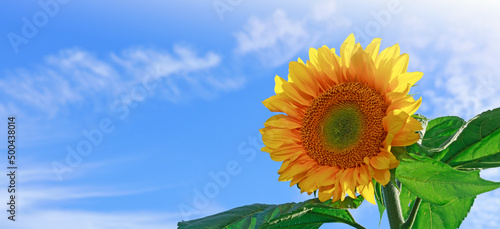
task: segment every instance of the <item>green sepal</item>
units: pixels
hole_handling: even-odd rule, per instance
[[[382,185],[374,180],[373,181],[375,192],[375,198],[379,212],[380,217],[379,220],[379,226],[380,226],[383,215],[384,212],[386,208],[385,205],[383,195]]]

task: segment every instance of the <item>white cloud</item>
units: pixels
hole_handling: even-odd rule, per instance
[[[18,190],[17,194],[21,201],[16,206],[22,209],[27,209],[46,206],[51,203],[58,202],[66,202],[72,200],[77,200],[101,197],[112,197],[127,196],[141,193],[145,193],[153,190],[132,190],[128,189],[125,191],[117,190],[117,188],[91,187],[79,187],[63,186],[57,187],[56,185],[52,185],[49,187],[45,185],[33,186],[23,186],[23,188]],[[7,196],[2,199],[8,199],[8,196]]]
[[[120,85],[118,74],[107,64],[93,57],[90,53],[76,49],[71,49],[62,51],[56,55],[47,56],[42,64],[31,70],[25,69],[19,69],[7,72],[7,78],[0,81],[0,88],[5,95],[22,103],[27,106],[33,106],[37,109],[45,111],[50,115],[57,113],[61,106],[77,102],[83,101],[86,97],[95,93],[110,92],[116,92],[117,85]]]
[[[16,223],[5,219],[0,220],[0,228],[25,229],[31,228],[48,229],[69,228],[82,229],[97,228],[101,229],[130,228],[148,228],[152,229],[163,228],[176,228],[177,222],[181,220],[186,213],[174,212],[146,211],[141,208],[139,210],[119,211],[111,206],[105,208],[92,210],[83,210],[76,205],[71,209],[57,206],[61,204],[80,203],[97,198],[104,198],[108,200],[117,197],[124,197],[146,195],[150,192],[172,188],[175,184],[158,187],[146,187],[142,185],[138,188],[132,184],[107,186],[87,185],[73,185],[74,182],[50,182],[53,175],[47,170],[42,168],[30,169],[34,167],[26,165],[27,169],[15,171],[24,173],[16,174],[23,179],[17,179],[16,200]],[[203,216],[213,214],[224,210],[215,204],[200,211],[188,213],[195,216]],[[94,170],[98,167],[123,160],[109,161],[95,164],[81,169],[87,172]],[[0,193],[0,199],[8,200],[10,194],[5,191]],[[8,177],[2,176],[1,183],[8,183]],[[36,177],[34,173],[42,173]]]
[[[23,178],[16,182],[22,185],[36,184],[52,182],[56,184],[60,184],[64,181],[68,180],[72,180],[93,174],[101,171],[113,166],[122,166],[127,163],[130,163],[138,159],[138,157],[123,157],[94,162],[86,162],[74,167],[74,168],[61,174],[63,180],[60,180],[57,169],[53,167],[51,163],[40,163],[39,161],[35,161],[26,154],[23,160],[23,170],[18,170],[19,176]],[[8,177],[4,177],[0,177],[0,182],[8,182]],[[64,163],[64,160],[59,162]]]
[[[151,49],[137,48],[133,48],[125,50],[120,55],[112,54],[112,59],[124,67],[128,71],[133,72],[136,77],[142,78],[141,74],[145,74],[148,67],[159,66],[160,72],[157,73],[163,77],[178,73],[187,73],[211,68],[220,64],[221,57],[213,52],[208,52],[204,57],[198,57],[194,50],[181,46],[174,46],[174,52],[175,56],[165,52],[161,52]]]
[[[30,109],[44,112],[53,118],[60,110],[69,106],[82,106],[82,104],[90,104],[94,107],[101,105],[108,105],[109,101],[131,91],[134,87],[139,86],[143,83],[148,74],[153,74],[160,86],[155,89],[167,100],[176,101],[189,97],[204,96],[192,88],[200,88],[213,94],[220,90],[232,90],[240,88],[244,82],[243,78],[238,76],[230,77],[213,77],[208,71],[220,64],[221,57],[213,52],[209,52],[201,56],[189,47],[175,46],[172,53],[144,48],[129,48],[118,54],[110,54],[110,58],[100,58],[90,52],[80,49],[71,49],[63,50],[56,54],[47,56],[44,61],[35,67],[12,70],[6,70],[7,77],[0,80],[0,93],[7,97],[11,103],[16,103],[21,107],[16,110],[23,110],[25,114]],[[0,112],[10,105],[4,99],[0,107]],[[153,95],[153,91],[148,91]]]
[[[337,9],[337,7],[334,1],[329,1],[325,2],[326,1],[319,3],[312,6],[311,16],[314,20],[319,21],[321,21],[329,19],[336,13]]]
[[[84,164],[65,176],[65,182],[61,182],[57,176],[56,171],[48,167],[42,167],[27,161],[30,159],[25,159],[22,169],[15,170],[17,188],[16,193],[22,201],[17,204],[23,208],[32,208],[40,203],[46,203],[56,201],[62,201],[76,199],[83,199],[97,197],[103,197],[124,196],[148,192],[171,187],[167,186],[157,187],[142,187],[139,189],[131,187],[108,187],[89,185],[74,186],[71,181],[77,180],[83,175],[88,175],[100,172],[114,165],[126,162],[132,162],[138,158],[130,157]],[[10,176],[1,176],[0,183],[9,183]],[[6,192],[1,192],[0,198],[7,199],[10,194]],[[176,186],[174,183],[169,186]],[[134,185],[129,183],[128,185]]]
[[[500,16],[492,10],[487,10],[495,7],[491,2],[478,4],[465,2],[449,4],[435,4],[428,2],[424,4],[415,5],[411,4],[405,5],[405,9],[414,9],[410,11],[406,10],[395,28],[398,32],[397,40],[404,46],[403,52],[409,52],[411,57],[410,63],[415,70],[424,72],[424,77],[418,89],[423,92],[423,108],[434,117],[446,115],[457,115],[468,119],[488,109],[499,107],[500,101],[496,98],[500,97],[500,67],[498,61],[500,50],[500,30],[492,30],[492,22],[500,20]],[[464,8],[470,9],[465,12],[455,13]],[[422,17],[425,13],[429,17]]]
[[[442,66],[435,74],[436,75],[434,91],[438,92],[440,95],[429,96],[435,108],[434,113],[437,115],[451,114],[469,118],[488,109],[499,107],[500,103],[497,98],[500,96],[500,81],[497,75],[500,75],[500,66],[492,60],[499,57],[500,49],[500,44],[494,43],[492,39],[497,40],[500,38],[500,32],[487,37],[476,38],[455,34],[444,35],[451,45],[442,47],[449,53],[450,57],[441,62]],[[470,46],[476,46],[475,48],[470,48]],[[485,45],[478,46],[481,43]]]
[[[279,9],[275,11],[270,20],[266,21],[261,20],[255,17],[250,18],[245,28],[245,32],[239,32],[235,34],[238,43],[237,52],[241,54],[256,53],[260,59],[262,63],[272,66],[277,66],[287,61],[303,48],[306,44],[311,42],[311,36],[306,30],[301,22],[290,20],[283,10]]]
[[[265,65],[273,67],[278,66],[296,57],[298,52],[306,50],[306,48],[314,45],[321,38],[329,34],[335,29],[349,25],[349,21],[343,17],[337,12],[335,3],[331,1],[322,1],[311,6],[306,5],[305,8],[310,7],[305,14],[296,15],[287,13],[284,9],[276,9],[273,14],[267,18],[263,19],[254,16],[250,18],[244,27],[244,31],[240,31],[235,33],[236,40],[238,45],[235,50],[239,54],[243,55],[250,54],[254,54]]]

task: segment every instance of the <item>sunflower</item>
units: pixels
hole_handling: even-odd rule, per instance
[[[274,161],[283,161],[278,173],[280,181],[291,181],[290,186],[298,184],[301,191],[310,194],[317,190],[319,200],[324,201],[329,199],[333,201],[344,200],[347,195],[356,199],[356,192],[375,205],[373,180],[385,186],[390,180],[390,170],[398,166],[399,162],[391,152],[391,146],[406,146],[415,143],[419,138],[417,131],[422,129],[421,124],[415,119],[411,117],[421,104],[421,99],[416,100],[409,94],[410,88],[423,76],[422,72],[407,72],[409,58],[407,54],[400,54],[400,49],[398,44],[388,48],[379,53],[381,38],[375,38],[364,50],[351,33],[341,46],[339,57],[334,50],[324,46],[318,49],[310,48],[309,53],[309,60],[305,63],[300,59],[290,62],[288,80],[275,76],[275,89],[276,94],[262,102],[270,111],[285,113],[275,115],[268,119],[260,130],[265,146],[262,151],[268,152]]]

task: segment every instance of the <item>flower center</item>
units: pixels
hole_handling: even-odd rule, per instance
[[[366,84],[356,82],[354,83],[343,83],[336,85],[324,92],[314,99],[312,103],[306,111],[304,119],[302,120],[301,135],[303,144],[309,156],[317,161],[320,165],[337,166],[344,168],[349,168],[358,166],[362,164],[365,157],[371,158],[379,153],[381,145],[387,134],[384,129],[382,120],[385,115],[387,108],[385,101],[380,95]]]
[[[330,148],[338,150],[343,150],[355,145],[360,139],[363,125],[362,120],[362,116],[356,106],[352,105],[342,106],[333,108],[330,112],[324,119],[322,124],[319,126],[322,127],[322,132],[326,145]]]

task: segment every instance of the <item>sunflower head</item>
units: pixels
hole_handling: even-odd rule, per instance
[[[416,100],[408,94],[410,89],[422,76],[422,72],[407,72],[409,58],[407,54],[401,54],[398,44],[379,52],[381,38],[375,38],[364,50],[351,34],[340,47],[340,57],[336,54],[335,49],[324,46],[318,49],[310,48],[309,59],[305,63],[299,58],[297,62],[290,62],[288,80],[276,76],[275,95],[262,102],[270,111],[285,113],[273,116],[266,121],[261,131],[265,145],[262,150],[269,153],[272,159],[283,162],[279,172],[279,181],[291,181],[290,186],[298,184],[302,192],[312,193],[317,190],[320,201],[344,199],[346,195],[356,199],[356,192],[375,205],[373,179],[385,186],[390,180],[390,170],[396,167],[400,164],[391,152],[391,146],[406,146],[415,143],[419,138],[417,131],[421,130],[420,122],[411,117],[421,104],[421,99]]]

